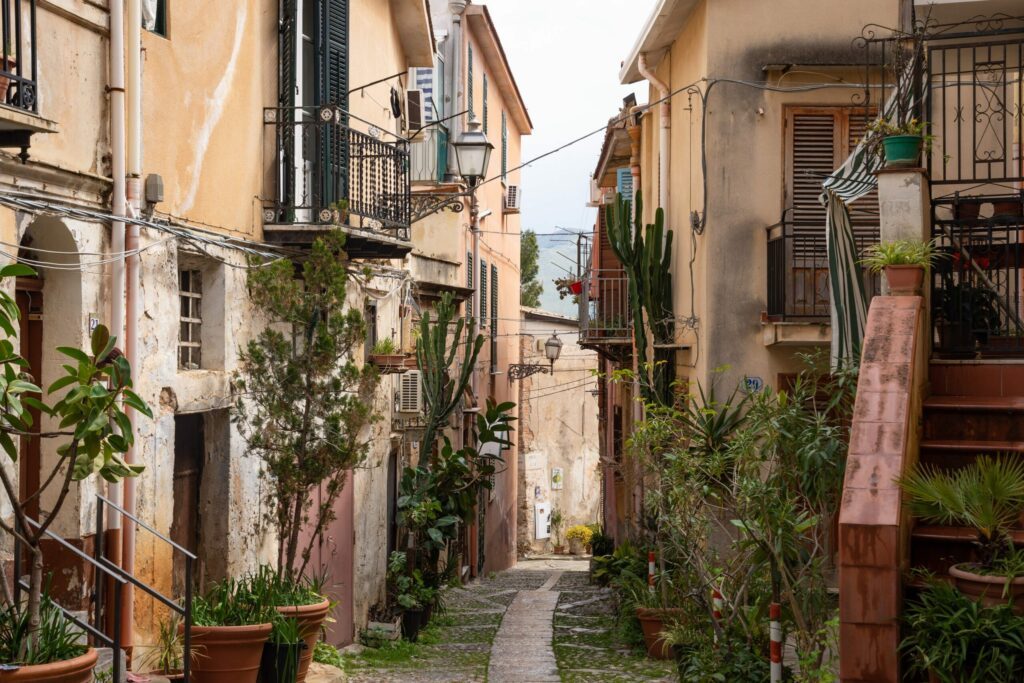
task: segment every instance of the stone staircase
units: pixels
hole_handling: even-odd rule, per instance
[[[940,361],[931,363],[929,375],[931,393],[923,402],[923,428],[919,454],[920,463],[950,469],[956,469],[973,461],[978,454],[1016,454],[1024,458],[1024,363],[987,362],[945,363]],[[912,567],[926,569],[943,576],[950,565],[973,559],[973,531],[965,528],[928,525],[916,521],[911,534],[910,562]],[[1024,528],[1019,533],[1019,541],[1024,543]]]

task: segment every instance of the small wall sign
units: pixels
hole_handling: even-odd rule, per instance
[[[563,469],[564,468],[556,467],[551,469],[551,490],[559,490],[563,489],[564,478]]]
[[[747,393],[758,393],[762,391],[764,387],[764,382],[761,377],[751,376],[744,376],[744,388]]]
[[[87,324],[87,331],[90,337],[95,330],[99,324],[99,318],[94,314],[89,314]]]

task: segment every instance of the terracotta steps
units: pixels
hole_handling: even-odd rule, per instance
[[[966,363],[962,364],[933,364],[930,369],[931,395],[923,401],[923,431],[920,446],[920,462],[954,470],[970,464],[977,456],[1005,454],[1024,458],[1024,364]],[[911,567],[926,569],[941,577],[952,564],[975,559],[975,532],[969,528],[925,524],[916,520],[911,535]],[[1016,542],[1024,543],[1024,528],[1014,533]],[[914,588],[916,579],[912,573],[906,577],[908,588]]]

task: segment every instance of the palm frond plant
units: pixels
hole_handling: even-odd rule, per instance
[[[945,255],[938,250],[935,240],[927,241],[903,239],[883,242],[869,246],[865,251],[861,264],[866,266],[873,273],[881,272],[886,266],[919,266],[927,269],[934,265],[938,259]]]
[[[997,570],[997,563],[1013,553],[1013,545],[1011,531],[1024,509],[1024,461],[1010,457],[979,456],[974,463],[958,470],[948,471],[926,465],[917,467],[898,481],[908,497],[907,507],[913,515],[925,521],[942,525],[966,526],[975,529],[980,568],[991,571]]]

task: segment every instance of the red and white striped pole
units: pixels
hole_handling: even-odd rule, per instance
[[[654,551],[649,551],[648,556],[648,588],[651,593],[655,593],[655,555]]]
[[[718,587],[714,587],[712,590],[712,616],[716,625],[720,623],[722,619],[722,611],[724,604],[724,598]],[[714,642],[718,643],[718,632],[716,628],[714,635]]]
[[[771,683],[780,683],[782,680],[782,650],[783,646],[782,639],[781,612],[781,604],[772,602],[770,605],[770,679]]]

